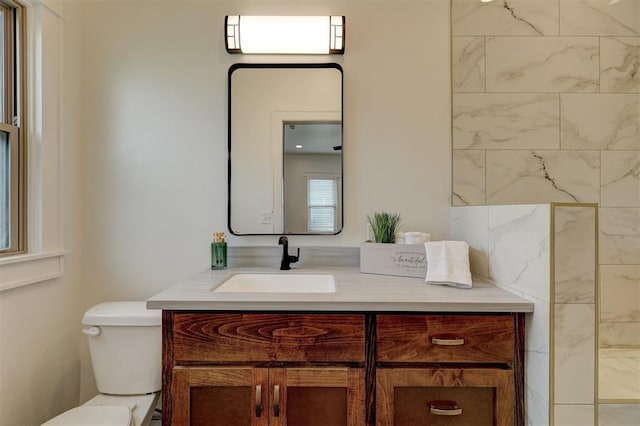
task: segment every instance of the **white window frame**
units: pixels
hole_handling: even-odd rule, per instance
[[[338,174],[325,173],[321,174],[315,173],[307,173],[305,176],[305,185],[307,189],[307,229],[310,234],[323,234],[332,235],[336,233],[339,228],[338,219],[339,197],[339,187]],[[335,190],[334,194],[335,196],[333,205],[310,205],[309,180],[322,180],[333,181]],[[310,211],[314,208],[326,208],[331,206],[334,210],[334,216],[333,229],[330,231],[322,231],[311,229],[310,224]]]
[[[64,147],[63,108],[64,78],[63,67],[64,15],[45,0],[19,0],[26,7],[26,25],[22,28],[26,35],[26,45],[24,49],[26,84],[28,107],[22,106],[26,111],[25,121],[21,125],[22,135],[28,136],[27,155],[27,196],[26,205],[28,233],[28,252],[0,257],[0,292],[55,279],[64,275],[64,257],[70,252],[64,248],[64,211],[63,207]]]

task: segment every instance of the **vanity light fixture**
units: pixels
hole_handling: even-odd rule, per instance
[[[231,15],[225,17],[225,41],[227,53],[256,54],[344,54],[345,42],[345,16],[257,16]]]
[[[304,148],[303,147],[302,145],[295,145],[295,148],[300,149]]]

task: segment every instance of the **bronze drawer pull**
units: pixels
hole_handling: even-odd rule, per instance
[[[426,404],[428,404],[430,413],[435,415],[448,416],[453,416],[462,415],[462,408],[458,407],[456,401],[440,400],[435,401],[430,401]]]
[[[261,385],[256,385],[255,392],[256,392],[255,399],[255,407],[256,417],[261,417],[262,409],[261,396],[262,388],[261,390]]]
[[[464,338],[458,338],[456,337],[452,338],[432,337],[431,339],[431,343],[435,345],[446,346],[457,346],[464,345],[465,341]]]
[[[274,385],[274,417],[279,417],[280,415],[280,386],[278,385]]]

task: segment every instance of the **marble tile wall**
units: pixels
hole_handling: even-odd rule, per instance
[[[640,301],[631,297],[640,285],[637,276],[620,285],[620,277],[633,265],[640,265],[640,0],[498,0],[486,3],[475,0],[452,0],[453,177],[452,182],[452,201],[454,205],[513,204],[561,202],[599,203],[599,254],[601,269],[600,291],[605,301],[601,315],[599,343],[603,346],[640,346]],[[611,315],[611,304],[626,299],[615,315]]]
[[[616,403],[616,402],[637,400],[640,393],[640,349],[618,348],[600,348],[599,353],[599,371],[600,377],[598,393],[600,400],[604,400],[605,403]],[[640,423],[640,410],[638,414],[636,423]]]
[[[525,377],[527,412],[527,424],[532,425],[544,425],[553,422],[557,425],[579,425],[594,424],[596,392],[596,289],[597,205],[554,204],[468,206],[451,208],[450,234],[453,239],[461,239],[469,242],[472,272],[490,279],[499,285],[534,302],[534,315],[527,317],[525,358],[526,366]],[[631,269],[615,277],[620,286],[626,286],[637,270]]]
[[[640,417],[640,404],[601,404],[598,409],[599,419],[599,426],[637,426],[637,422]]]
[[[471,272],[491,279],[498,285],[532,301],[535,313],[527,317],[526,326],[525,362],[526,410],[528,425],[542,425],[549,424],[550,375],[551,362],[550,357],[550,334],[551,314],[550,271],[551,267],[550,250],[550,234],[551,206],[548,204],[534,205],[474,206],[456,207],[451,208],[451,238],[468,241],[470,248]]]
[[[597,208],[595,204],[591,206],[571,205],[554,205],[553,223],[554,243],[554,287],[554,352],[553,368],[554,386],[554,420],[557,425],[577,424],[570,421],[591,413],[591,421],[583,424],[594,424],[595,415],[596,393],[596,357],[597,353],[596,332],[596,262]]]

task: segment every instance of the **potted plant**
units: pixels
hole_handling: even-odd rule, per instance
[[[373,232],[375,243],[394,243],[396,234],[399,228],[401,216],[397,213],[381,212],[375,212],[373,216],[367,215],[368,222]]]
[[[425,251],[423,246],[417,245],[394,244],[396,235],[399,230],[401,219],[400,213],[376,212],[372,215],[367,215],[367,219],[372,231],[375,242],[371,241],[363,242],[360,248],[360,272],[367,273],[425,278],[426,273]]]

